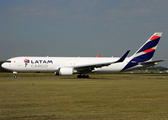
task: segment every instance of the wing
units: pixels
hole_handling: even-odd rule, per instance
[[[84,65],[74,66],[74,69],[80,72],[84,72],[83,71],[87,72],[91,72],[91,71],[95,69],[93,68],[99,68],[110,65],[116,63],[123,62],[127,56],[130,51],[129,49],[121,58],[116,61],[103,63],[91,64]]]

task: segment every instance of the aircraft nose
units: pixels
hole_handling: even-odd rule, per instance
[[[0,66],[3,68],[4,68],[4,63]]]
[[[3,68],[7,68],[7,64],[5,63],[4,63],[0,66]]]

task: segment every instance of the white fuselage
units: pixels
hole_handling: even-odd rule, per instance
[[[99,58],[95,57],[17,57],[9,59],[8,58],[7,62],[3,63],[2,67],[7,69],[11,71],[22,72],[54,72],[59,71],[60,67],[73,67],[85,65],[90,64],[104,63],[111,62],[115,61],[119,59],[118,57],[103,57]],[[105,73],[109,73],[120,72],[126,65],[130,60],[130,58],[126,58],[123,62],[119,63],[112,64],[110,65],[99,68],[95,68],[92,72]],[[73,74],[78,72],[74,69]],[[28,61],[25,61],[26,60]]]

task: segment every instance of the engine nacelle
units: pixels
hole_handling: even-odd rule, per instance
[[[66,76],[73,75],[74,68],[72,67],[61,67],[59,71],[60,72],[56,72],[55,75],[59,75]]]

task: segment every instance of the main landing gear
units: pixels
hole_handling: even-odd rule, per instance
[[[84,75],[86,74],[82,75],[81,74],[76,77],[78,78],[89,78],[89,75]]]
[[[13,71],[14,78],[17,79],[17,72]]]

